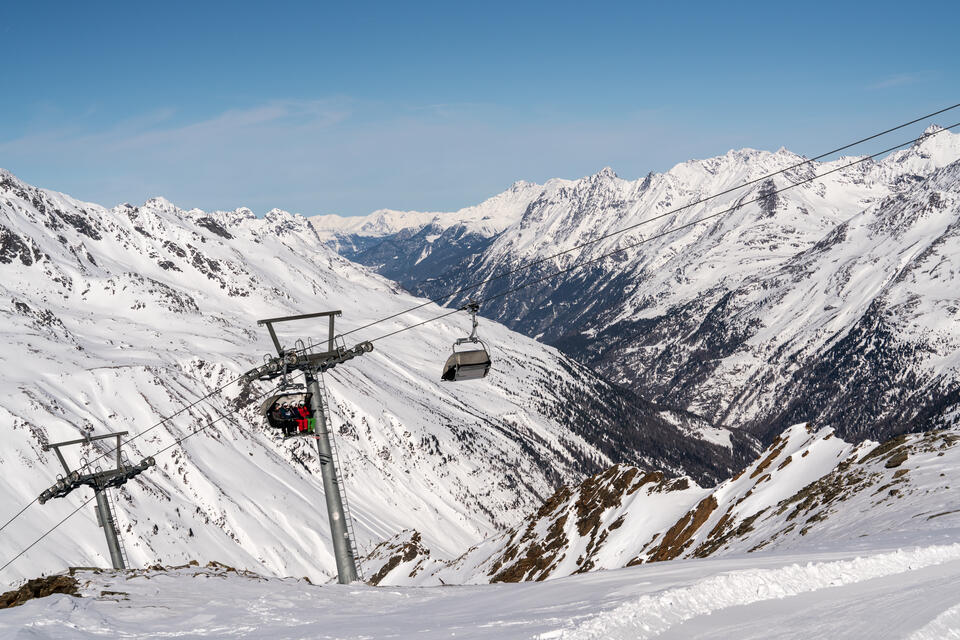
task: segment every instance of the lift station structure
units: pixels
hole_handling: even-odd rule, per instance
[[[65,471],[65,476],[59,476],[56,483],[39,495],[38,501],[43,504],[51,499],[65,497],[80,486],[88,486],[94,489],[96,501],[96,513],[99,526],[103,528],[112,564],[114,569],[125,569],[128,563],[118,534],[113,512],[112,503],[108,489],[121,486],[134,477],[142,473],[155,464],[154,457],[144,458],[139,464],[133,465],[125,462],[121,451],[122,437],[129,432],[125,432],[95,436],[44,445],[43,450],[53,449]],[[114,468],[103,469],[98,465],[91,469],[89,464],[83,459],[79,470],[71,470],[60,449],[64,447],[86,443],[88,444],[110,438],[116,439]],[[105,458],[107,453],[100,457]]]
[[[374,349],[372,341],[361,342],[347,349],[341,337],[335,334],[335,318],[343,313],[338,310],[259,320],[257,326],[266,326],[277,352],[277,356],[266,355],[262,364],[246,372],[240,378],[247,384],[281,378],[275,391],[260,409],[271,426],[282,428],[286,437],[307,436],[316,440],[329,523],[339,582],[346,585],[358,579],[359,554],[338,456],[330,431],[332,422],[325,388],[322,384],[322,373]],[[80,486],[89,486],[95,490],[97,521],[103,529],[114,569],[126,569],[128,563],[117,529],[112,502],[108,489],[121,486],[156,463],[152,456],[135,465],[124,459],[121,449],[125,432],[94,436],[45,445],[44,450],[53,449],[66,473],[39,496],[38,501],[43,504],[52,499],[65,497]],[[478,305],[472,302],[462,308],[472,314],[472,331],[469,337],[458,339],[454,346],[454,353],[444,366],[443,380],[455,381],[482,378],[490,371],[490,357],[485,345],[476,335]],[[293,348],[283,347],[273,325],[317,318],[327,318],[328,333],[326,342],[306,344],[299,338]],[[60,448],[84,443],[89,444],[110,438],[116,438],[116,448],[96,458],[95,462],[115,452],[116,466],[105,470],[98,465],[93,467],[82,457],[79,470],[71,470]],[[295,397],[300,415],[278,418],[276,408],[280,404],[288,411]],[[304,375],[304,384],[291,383],[290,376],[298,371]],[[480,344],[471,350],[458,352],[455,347],[465,343]],[[291,429],[290,422],[309,423],[309,427]]]
[[[266,326],[278,355],[266,358],[264,364],[248,371],[243,378],[248,383],[280,378],[279,391],[303,388],[288,381],[288,375],[298,371],[303,373],[312,416],[317,421],[312,433],[302,434],[316,439],[318,453],[339,583],[348,584],[357,580],[359,555],[337,457],[330,433],[329,405],[318,381],[322,373],[358,356],[373,351],[372,342],[362,342],[350,349],[336,344],[335,317],[341,315],[341,310],[258,320],[258,326]],[[328,337],[323,351],[315,351],[312,343],[308,346],[299,339],[293,348],[285,348],[280,342],[274,328],[275,324],[316,318],[328,318]],[[267,412],[278,395],[266,402],[262,411]]]

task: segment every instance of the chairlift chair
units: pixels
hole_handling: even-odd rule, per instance
[[[285,439],[299,436],[312,435],[316,434],[316,418],[311,407],[311,393],[303,392],[287,392],[279,393],[268,398],[261,406],[261,413],[266,419],[268,426],[281,431]]]
[[[478,324],[476,316],[480,306],[472,302],[463,308],[472,315],[472,330],[470,336],[457,339],[453,346],[453,352],[447,360],[443,368],[441,379],[445,381],[459,381],[479,379],[486,377],[491,367],[491,359],[485,344],[476,334]],[[468,343],[479,346],[479,348],[465,349],[458,352],[457,347]]]

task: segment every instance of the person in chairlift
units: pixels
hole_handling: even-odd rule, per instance
[[[299,416],[297,420],[298,432],[310,432],[310,423],[311,413],[310,409],[306,407],[305,403],[301,403],[297,408],[297,412]]]

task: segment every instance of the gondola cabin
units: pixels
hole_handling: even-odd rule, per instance
[[[462,351],[455,351],[447,360],[443,368],[441,379],[445,381],[458,381],[480,379],[485,377],[489,372],[491,365],[491,359],[488,352],[481,342],[481,348]]]
[[[472,330],[469,336],[457,339],[453,345],[453,353],[448,358],[444,365],[441,377],[442,381],[459,381],[480,379],[486,377],[491,367],[491,359],[485,343],[477,336],[478,321],[477,316],[479,305],[472,301],[460,309],[468,312],[471,317]],[[473,348],[457,351],[457,347],[466,344],[472,344]]]
[[[261,411],[270,427],[281,431],[285,438],[307,435],[312,435],[316,433],[316,419],[311,407],[311,393],[291,393],[287,392],[272,396],[263,403]]]

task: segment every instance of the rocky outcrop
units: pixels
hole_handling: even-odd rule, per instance
[[[574,486],[563,486],[519,526],[476,546],[454,561],[440,563],[410,579],[393,575],[392,584],[417,584],[540,581],[578,573],[686,558],[702,558],[773,550],[788,551],[859,544],[866,537],[891,541],[908,540],[915,529],[929,535],[934,528],[944,528],[946,536],[957,524],[960,512],[952,508],[951,485],[955,484],[960,461],[960,431],[953,429],[897,436],[881,444],[867,441],[855,446],[836,437],[832,429],[799,424],[787,429],[741,473],[709,490],[686,478],[668,478],[662,474],[619,464]]]

